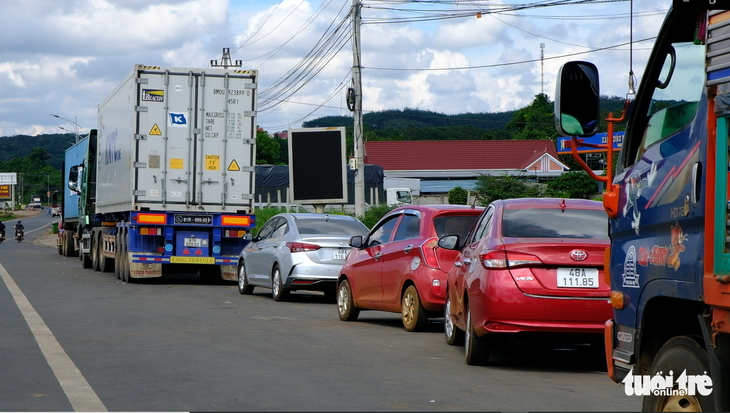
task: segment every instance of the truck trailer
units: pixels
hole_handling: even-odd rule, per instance
[[[257,72],[253,70],[180,68],[136,65],[115,90],[98,107],[98,126],[85,140],[67,150],[68,200],[64,198],[64,221],[59,236],[59,250],[68,256],[78,254],[83,267],[101,271],[114,271],[119,279],[129,283],[140,278],[161,277],[164,269],[173,272],[197,272],[204,281],[237,280],[236,265],[238,255],[247,241],[243,237],[256,226],[254,210],[256,111]],[[78,216],[65,218],[73,197],[77,197]],[[87,149],[79,163],[77,152]]]
[[[555,121],[559,132],[570,136],[574,157],[591,176],[607,185],[602,201],[609,218],[610,246],[604,255],[605,273],[610,281],[613,316],[605,325],[606,360],[609,378],[622,385],[627,397],[642,396],[644,411],[726,411],[730,410],[730,96],[730,10],[706,10],[719,2],[677,2],[670,8],[658,35],[634,99],[631,72],[626,104],[621,118],[608,114],[608,142],[612,141],[614,124],[626,120],[623,144],[615,163],[611,144],[605,145],[607,156],[606,176],[596,176],[578,156],[576,149],[582,138],[597,132],[599,116],[599,75],[596,65],[583,61],[566,63],[560,70],[555,99]]]

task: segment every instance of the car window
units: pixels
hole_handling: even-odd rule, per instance
[[[268,221],[261,229],[258,234],[259,241],[260,240],[264,239],[269,238],[269,237],[271,233],[275,228],[279,218],[277,217],[278,218],[273,218]]]
[[[477,242],[478,240],[482,239],[487,232],[487,230],[490,226],[491,221],[493,216],[494,208],[490,206],[488,210],[484,213],[471,234],[471,235],[466,242],[471,243]]]
[[[559,209],[517,209],[515,210],[504,210],[502,220],[502,236],[507,237],[534,238],[574,238],[597,239],[608,239],[608,218],[604,210],[585,210],[567,209],[563,211]]]
[[[287,233],[289,229],[289,226],[287,220],[283,218],[279,218],[279,219],[276,223],[274,229],[269,238],[277,238],[281,237]]]
[[[417,215],[404,214],[402,219],[399,224],[395,234],[394,241],[416,238],[420,236],[420,219]]]
[[[318,218],[314,219],[306,218],[297,218],[296,223],[299,233],[303,235],[321,234],[336,235],[365,235],[368,231],[364,224],[358,221],[353,220],[331,219]]]
[[[439,238],[448,235],[459,235],[461,242],[465,239],[477,220],[479,219],[480,215],[471,214],[469,215],[458,215],[450,214],[448,215],[442,215],[434,218],[434,228]]]
[[[390,241],[391,236],[400,215],[399,213],[388,218],[379,225],[370,235],[366,243],[367,246],[371,246],[385,243]]]

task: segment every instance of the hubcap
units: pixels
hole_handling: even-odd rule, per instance
[[[346,313],[348,306],[348,299],[349,297],[347,289],[343,286],[340,286],[339,290],[338,291],[338,309],[340,313],[340,314],[344,315]]]
[[[701,412],[702,408],[697,397],[686,395],[688,396],[666,396],[662,402],[660,411],[675,412]]]
[[[470,335],[471,327],[471,317],[469,309],[468,308],[466,309],[467,313],[467,320],[465,336],[465,341],[466,343],[465,348],[465,352],[468,357],[470,350]]]
[[[278,296],[280,288],[280,280],[279,273],[278,269],[274,272],[273,289],[273,294]]]
[[[451,305],[450,300],[448,297],[445,304],[444,319],[444,324],[446,336],[450,338],[452,335],[454,326],[450,316],[451,311],[450,310]]]
[[[240,289],[244,289],[245,285],[245,271],[243,265],[244,264],[242,264],[239,270],[239,287]]]
[[[414,317],[414,299],[411,293],[407,293],[403,298],[402,312],[402,316],[404,320],[407,324],[412,324]]]

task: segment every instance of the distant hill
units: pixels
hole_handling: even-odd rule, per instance
[[[43,148],[51,156],[48,162],[49,165],[60,170],[64,159],[66,149],[76,142],[76,137],[70,134],[46,134],[34,136],[19,135],[0,137],[0,164],[8,161],[16,157],[25,157],[30,154],[32,148]]]

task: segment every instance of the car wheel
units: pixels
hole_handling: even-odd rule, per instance
[[[477,336],[474,329],[470,310],[468,304],[465,310],[467,314],[467,319],[466,323],[467,330],[465,334],[465,357],[467,365],[484,365],[488,362],[490,350],[489,348],[488,339],[486,336],[482,337]]]
[[[451,316],[451,310],[452,306],[451,299],[447,290],[446,301],[444,309],[444,331],[447,344],[452,345],[464,345],[464,332],[455,325]]]
[[[275,265],[272,276],[272,296],[275,301],[283,301],[288,297],[289,291],[284,290],[283,285],[282,287],[281,273],[278,265]]]
[[[667,375],[669,371],[674,371],[674,377],[678,377],[681,372],[686,371],[687,376],[694,375],[704,375],[709,371],[707,355],[704,348],[695,340],[688,336],[679,336],[671,339],[661,347],[650,369],[650,376],[654,378],[655,374]],[[715,411],[713,395],[703,396],[698,394],[694,395],[668,395],[664,396],[651,394],[643,397],[642,411]],[[674,389],[678,388],[676,382]]]
[[[421,330],[426,326],[428,319],[427,313],[423,307],[419,296],[415,286],[412,285],[407,288],[402,297],[401,304],[402,321],[405,329],[410,332]]]
[[[238,270],[238,290],[240,294],[244,294],[248,295],[253,294],[254,286],[249,285],[245,269],[244,262],[240,262]]]
[[[337,291],[337,306],[339,318],[343,321],[356,321],[360,312],[359,308],[355,307],[350,285],[348,280],[343,280],[338,284]]]

